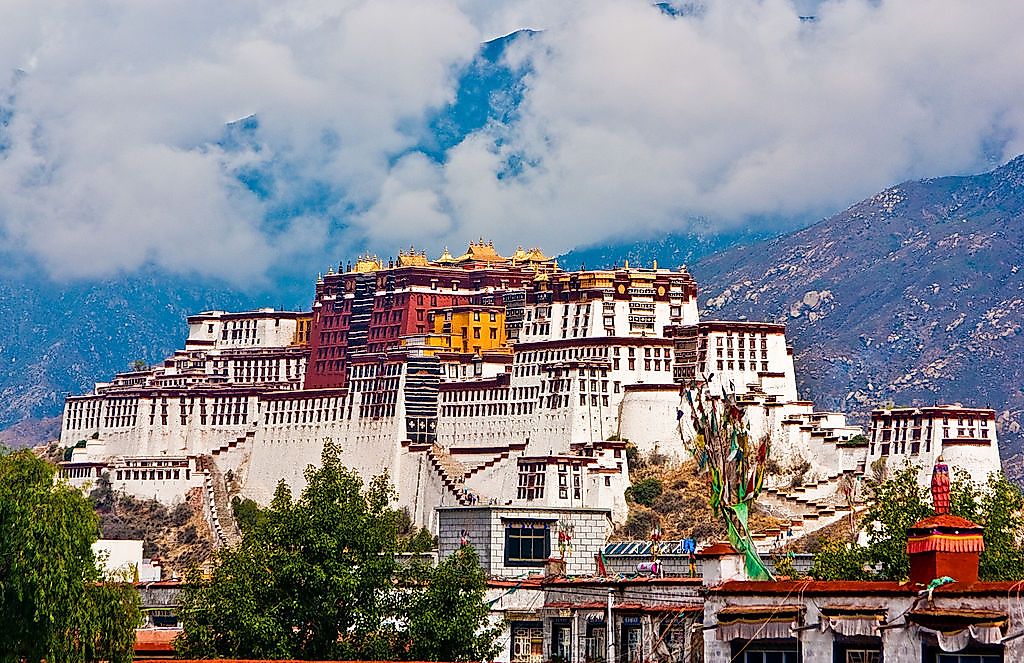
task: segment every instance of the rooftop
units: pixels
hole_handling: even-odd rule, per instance
[[[834,581],[812,580],[781,580],[779,581],[729,581],[708,590],[711,595],[736,595],[793,596],[805,595],[822,596],[909,596],[918,594],[923,588],[921,584],[890,581]],[[1006,596],[1008,592],[1024,589],[1024,581],[1000,581],[998,582],[950,583],[934,589],[935,596]]]
[[[934,528],[965,530],[978,530],[982,529],[980,526],[964,518],[947,514],[933,516],[922,520],[913,525],[912,530],[929,529],[936,529]]]

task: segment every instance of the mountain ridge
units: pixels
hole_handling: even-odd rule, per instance
[[[1024,332],[1021,328],[1024,298],[1024,155],[986,173],[902,182],[809,227],[754,246],[739,247],[702,259],[692,269],[702,288],[700,302],[704,317],[745,317],[786,323],[794,349],[802,393],[823,408],[847,411],[863,422],[870,408],[890,401],[913,405],[953,401],[997,409],[1005,456],[1016,473],[1022,446]]]

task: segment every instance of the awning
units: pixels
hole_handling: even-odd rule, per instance
[[[804,607],[796,605],[774,605],[772,606],[729,606],[719,611],[717,617],[716,636],[719,641],[730,641],[734,639],[744,639],[785,638],[792,637],[792,628],[800,624]]]
[[[821,618],[820,623],[822,631],[830,629],[836,633],[845,636],[877,637],[879,633],[878,626],[884,622],[887,612],[886,608],[859,606],[831,605],[820,608]]]
[[[973,640],[982,644],[999,644],[1008,626],[1008,618],[1005,613],[985,610],[937,609],[911,611],[907,616],[907,620],[916,625],[919,631],[935,635],[939,648],[946,652],[957,652],[963,650]]]

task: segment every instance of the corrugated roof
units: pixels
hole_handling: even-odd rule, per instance
[[[638,541],[630,541],[614,542],[606,544],[604,552],[605,556],[649,556],[652,544],[651,541],[640,540]],[[664,541],[660,542],[659,555],[680,555],[684,554],[684,540],[676,540],[674,541]]]

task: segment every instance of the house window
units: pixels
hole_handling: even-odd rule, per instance
[[[952,653],[943,652],[933,645],[926,646],[921,660],[928,663],[1004,663],[1004,656],[1003,645],[984,645],[973,643],[960,652]]]
[[[835,660],[841,663],[881,663],[882,659],[882,652],[880,646],[874,647],[866,647],[862,644],[859,645],[839,646]]]
[[[786,639],[784,640],[733,640],[732,645],[732,656],[730,660],[734,663],[800,663],[801,660],[796,640]]]
[[[865,638],[842,638],[846,640],[835,644],[833,660],[837,663],[882,663],[882,639],[877,637]]]
[[[542,521],[518,521],[507,523],[505,529],[505,566],[543,566],[550,554],[550,523]]]

